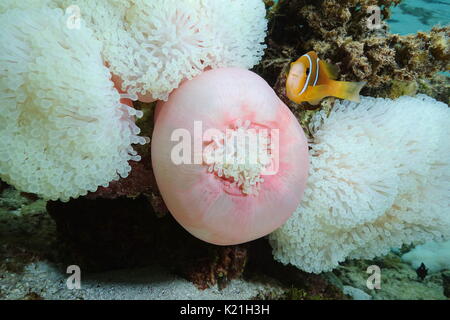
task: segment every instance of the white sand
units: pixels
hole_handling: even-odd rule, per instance
[[[45,299],[58,300],[74,299],[95,300],[111,299],[174,300],[182,299],[195,300],[213,299],[218,300],[236,299],[240,300],[251,299],[262,291],[272,290],[281,291],[279,287],[271,285],[240,280],[234,280],[224,289],[219,291],[217,287],[204,290],[199,290],[190,282],[171,274],[159,267],[125,270],[86,275],[81,274],[81,289],[68,290],[66,280],[71,275],[62,273],[53,265],[46,262],[39,262],[28,265],[22,274],[7,273],[0,277],[0,290],[2,294],[1,299],[21,299],[31,292],[35,293]]]

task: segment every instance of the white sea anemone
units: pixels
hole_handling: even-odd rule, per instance
[[[111,181],[126,176],[130,170],[128,160],[140,160],[131,145],[135,143],[145,143],[146,139],[137,136],[139,131],[132,118],[141,112],[120,103],[121,96],[112,84],[110,71],[104,66],[101,55],[102,45],[93,36],[90,30],[83,26],[79,30],[67,28],[67,16],[59,9],[44,9],[10,10],[0,16],[1,31],[0,44],[0,178],[22,191],[35,193],[47,199],[60,199],[64,201],[96,190],[98,186],[107,185]]]
[[[203,0],[202,17],[206,15],[209,26],[210,32],[215,40],[213,43],[213,50],[210,54],[212,68],[229,67],[236,67],[249,69],[258,64],[262,57],[266,46],[264,43],[267,29],[266,11],[263,1],[259,0]]]
[[[121,78],[123,90],[140,96],[142,101],[150,101],[156,99],[167,100],[169,93],[185,79],[191,79],[208,68],[229,67],[251,68],[261,59],[265,45],[263,44],[267,27],[265,7],[262,0],[122,0],[105,0],[101,1],[81,0],[53,0],[62,8],[75,4],[80,7],[82,17],[104,45],[103,55],[113,73]]]
[[[15,0],[1,0],[0,3],[0,14],[5,12],[11,9],[35,9],[42,8],[46,6],[52,6],[54,0],[19,0],[21,1]]]
[[[120,59],[116,57],[111,57],[111,68],[124,80],[123,87],[130,87],[130,90],[143,95],[150,93],[152,98],[167,100],[169,93],[185,79],[191,79],[202,72],[209,64],[208,54],[214,40],[213,34],[209,33],[201,13],[202,8],[199,0],[180,1],[176,0],[157,0],[153,1],[139,0],[133,0],[131,6],[127,12],[126,17],[127,22],[126,29],[130,36],[129,45],[134,51],[131,55],[132,59]]]
[[[363,98],[360,104],[345,102],[338,103],[328,117],[320,113],[313,125],[314,139],[310,149],[311,163],[310,174],[303,201],[288,222],[269,236],[275,258],[285,264],[290,263],[305,271],[318,273],[331,270],[347,258],[371,258],[385,254],[392,248],[397,248],[403,245],[450,238],[450,145],[450,109],[444,104],[422,94],[415,97],[402,97],[394,101],[389,99]]]

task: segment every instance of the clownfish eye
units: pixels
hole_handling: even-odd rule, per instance
[[[309,75],[310,71],[310,70],[309,66],[306,70],[306,75]]]

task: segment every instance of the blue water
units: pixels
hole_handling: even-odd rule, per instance
[[[448,25],[450,22],[450,0],[405,0],[398,6],[392,9],[392,14],[393,13],[391,18],[388,22],[390,26],[390,31],[393,33],[398,33],[402,35],[414,33],[418,31],[428,31],[435,25]]]

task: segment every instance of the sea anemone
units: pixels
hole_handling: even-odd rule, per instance
[[[37,9],[42,8],[47,6],[49,7],[53,5],[54,0],[19,0],[21,1],[13,0],[1,0],[0,3],[0,14],[12,9]]]
[[[388,253],[391,248],[398,248],[405,244],[450,238],[450,145],[450,109],[444,104],[422,94],[415,97],[402,97],[394,101],[389,99],[364,98],[360,104],[345,102],[337,103],[329,116],[321,112],[311,127],[314,137],[310,152],[311,168],[304,199],[288,222],[269,236],[275,258],[285,264],[290,263],[305,271],[318,273],[331,270],[347,258],[361,258],[368,259]]]
[[[258,64],[264,54],[266,46],[264,43],[267,29],[266,10],[263,1],[259,0],[229,0],[225,1],[209,0],[203,0],[202,17],[205,16],[213,40],[212,45],[212,49],[209,54],[211,67],[215,68],[228,67],[236,67],[249,69]]]
[[[127,176],[130,170],[128,160],[140,160],[131,145],[137,143],[143,144],[147,139],[137,136],[139,130],[134,123],[134,116],[140,116],[140,112],[125,104],[120,104],[120,100],[129,96],[120,94],[114,87],[109,70],[104,66],[101,55],[102,45],[84,25],[79,30],[67,28],[67,16],[59,9],[42,8],[26,10],[11,9],[0,16],[0,25],[2,32],[0,39],[0,151],[0,178],[23,191],[37,194],[46,199],[60,199],[64,201],[96,190],[98,186],[106,186],[111,181]]]
[[[116,57],[111,62],[114,71],[124,80],[123,87],[131,87],[131,91],[140,88],[135,92],[143,96],[139,100],[148,101],[154,99],[160,99],[167,100],[169,93],[185,79],[190,79],[199,74],[208,66],[210,47],[214,41],[213,34],[209,33],[201,15],[202,6],[199,0],[180,1],[176,0],[158,0],[154,1],[134,0],[132,5],[126,14],[127,28],[130,44],[135,51],[133,54],[139,62],[134,67],[129,65],[135,61],[120,61],[120,65],[114,66],[119,61]]]
[[[75,4],[80,7],[82,17],[104,45],[103,55],[113,73],[122,79],[122,89],[130,93],[138,95],[141,101],[149,102],[158,99],[167,100],[170,92],[184,80],[191,79],[208,68],[227,67],[251,68],[261,60],[265,46],[264,42],[267,26],[264,3],[260,0],[151,0],[112,0],[102,1],[80,0],[53,0],[62,8]]]
[[[307,141],[297,120],[264,80],[250,71],[234,68],[208,70],[192,80],[185,82],[172,93],[168,102],[160,102],[152,140],[152,163],[158,186],[168,208],[177,221],[193,235],[205,241],[221,245],[238,244],[264,236],[281,226],[298,206],[305,187],[308,169]]]

